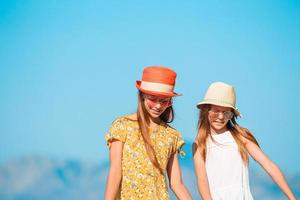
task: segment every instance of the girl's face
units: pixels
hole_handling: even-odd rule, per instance
[[[233,112],[232,114],[231,108],[219,106],[213,105],[211,105],[211,107],[208,113],[208,118],[210,125],[210,126],[212,133],[222,133],[226,131],[227,129],[226,125],[231,118],[233,117]]]
[[[145,94],[143,94],[144,100],[144,104],[147,111],[151,117],[155,119],[159,118],[159,117],[168,107],[172,105],[171,98],[172,97],[164,97],[156,96]]]

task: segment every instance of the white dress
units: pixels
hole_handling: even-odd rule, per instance
[[[212,135],[213,139],[217,142],[213,142],[209,136],[207,143],[207,149],[206,160],[205,164],[209,185],[210,190],[213,200],[253,200],[250,190],[249,183],[248,170],[248,166],[243,163],[242,159],[238,150],[238,147],[233,137],[229,131],[220,134],[216,134]]]

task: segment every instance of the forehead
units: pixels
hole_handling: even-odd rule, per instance
[[[213,110],[224,111],[230,111],[231,109],[232,108],[220,106],[215,105],[211,105],[211,109]]]

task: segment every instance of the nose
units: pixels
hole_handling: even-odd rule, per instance
[[[158,110],[159,109],[162,107],[162,103],[158,101],[155,106]]]
[[[220,119],[224,119],[224,113],[223,112],[219,112],[218,115],[219,120]]]

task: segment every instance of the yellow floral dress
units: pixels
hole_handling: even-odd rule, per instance
[[[139,130],[138,121],[130,119],[125,116],[117,119],[113,122],[111,127],[105,137],[105,138],[110,148],[111,141],[114,139],[124,142],[122,158],[122,178],[120,186],[120,191],[119,198],[123,200],[134,200],[139,199],[148,200],[170,200],[167,187],[165,175],[160,174],[159,170],[152,164],[145,149],[144,142]],[[184,142],[179,132],[166,124],[167,123],[162,123],[154,129],[150,129],[150,136],[153,143],[157,158],[165,174],[168,162],[171,155],[177,151],[181,151],[181,147],[183,146]]]

